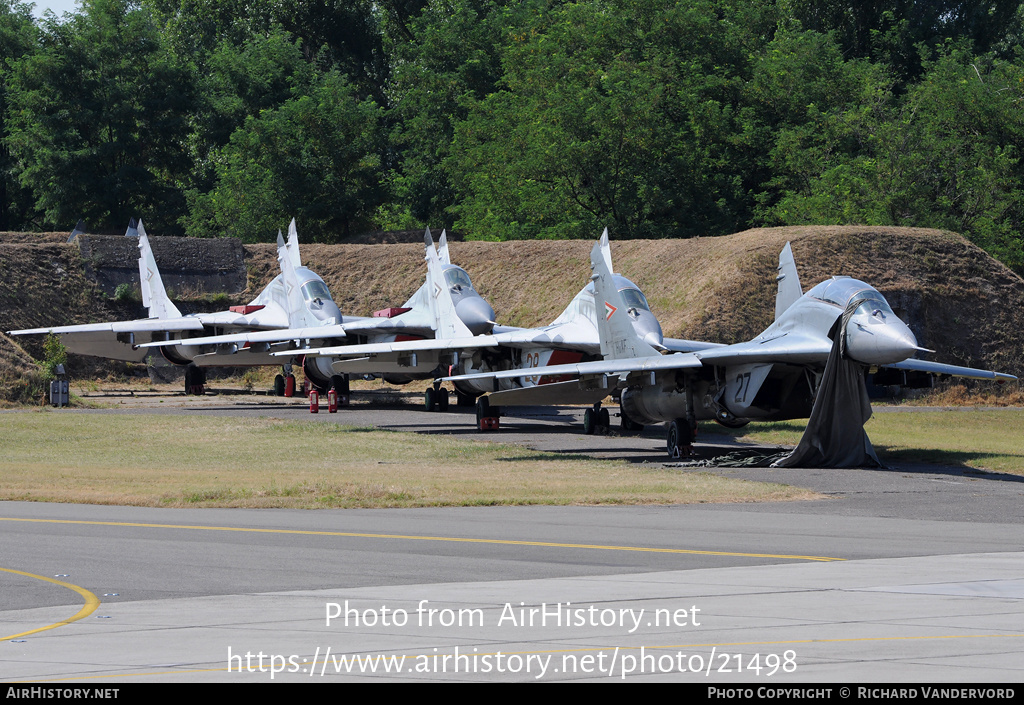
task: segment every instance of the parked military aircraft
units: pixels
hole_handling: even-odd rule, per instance
[[[833,277],[803,294],[789,243],[780,254],[776,319],[762,334],[747,342],[667,354],[635,334],[628,303],[616,286],[606,237],[590,253],[596,300],[602,303],[605,315],[598,319],[602,360],[550,366],[533,372],[547,376],[572,375],[573,391],[593,390],[595,399],[617,393],[623,428],[637,429],[646,424],[668,421],[668,451],[674,457],[690,454],[698,419],[713,419],[732,428],[756,420],[777,420],[809,417],[816,429],[810,442],[826,456],[821,463],[856,463],[857,448],[871,448],[861,427],[871,413],[864,388],[865,371],[890,383],[893,376],[946,375],[1001,381],[1017,379],[1011,375],[914,359],[909,356],[922,351],[911,331],[894,313],[882,294],[866,283],[847,277]],[[524,379],[522,369],[446,377],[456,383]],[[587,429],[607,425],[607,412],[597,404],[584,416]],[[540,397],[531,400],[525,389],[504,404],[547,403]],[[839,440],[835,428],[850,429],[852,419],[859,436]],[[846,377],[837,386],[831,373]]]
[[[489,334],[471,335],[474,331],[455,325],[440,328],[433,340],[397,340],[374,344],[333,346],[308,350],[305,354],[328,362],[336,372],[364,373],[376,369],[399,369],[403,366],[417,365],[421,368],[442,370],[442,374],[461,373],[455,384],[460,402],[466,403],[486,392],[497,392],[477,403],[478,422],[490,428],[497,424],[497,417],[488,411],[488,403],[515,404],[520,396],[526,404],[593,403],[607,395],[607,391],[581,387],[574,381],[563,382],[559,375],[522,374],[523,370],[546,369],[551,365],[599,358],[601,351],[593,284],[589,284],[577,294],[560,316],[548,326],[537,328],[517,328],[495,325]],[[621,300],[623,315],[628,316],[634,334],[655,350],[690,350],[708,348],[713,344],[663,338],[661,329],[642,292],[634,283],[619,275],[613,275],[612,282]],[[427,410],[446,409],[448,392],[436,382],[426,391]],[[456,321],[448,297],[456,288],[436,290],[439,316]],[[508,378],[499,383],[500,391],[486,374],[477,378],[474,374],[501,370],[518,370],[520,379]],[[428,263],[432,257],[428,248]]]
[[[207,366],[226,362],[210,360],[211,353],[193,344],[191,338],[234,330],[262,330],[287,328],[297,314],[294,299],[290,303],[288,290],[283,275],[279,275],[248,304],[231,307],[223,312],[182,315],[167,295],[142,221],[137,226],[140,253],[139,265],[142,300],[150,316],[144,319],[79,325],[57,326],[11,331],[10,335],[55,334],[70,352],[119,360],[141,362],[151,352],[143,346],[152,341],[162,341],[161,352],[171,363],[191,366],[186,376],[186,390],[200,391],[204,376],[189,364]],[[297,265],[296,270],[304,273],[301,291],[308,304],[303,312],[305,319],[341,318],[320,277]],[[231,365],[279,364],[278,360],[260,354],[259,350],[249,350],[245,356],[232,360]],[[293,223],[290,231],[291,261],[298,265],[298,245]],[[279,258],[287,253],[282,239],[279,243]]]
[[[428,228],[424,236],[428,271],[425,283],[403,306],[381,310],[372,317],[335,316],[319,320],[315,314],[318,300],[330,298],[325,286],[307,290],[309,270],[298,267],[297,242],[293,253],[291,243],[279,246],[279,259],[285,281],[297,283],[287,290],[293,326],[278,330],[242,332],[189,339],[190,345],[221,356],[257,349],[278,361],[285,357],[302,365],[306,378],[321,389],[334,387],[347,396],[349,375],[381,376],[394,383],[405,383],[415,379],[435,379],[439,360],[430,356],[402,355],[390,360],[371,361],[359,355],[346,366],[333,368],[329,359],[316,354],[318,346],[336,346],[343,341],[352,341],[352,345],[340,345],[342,350],[367,341],[385,344],[398,340],[420,340],[441,336],[468,336],[489,331],[493,324],[494,311],[475,290],[466,271],[450,262],[446,236],[443,232],[437,251]],[[167,346],[168,342],[154,341],[142,347]]]

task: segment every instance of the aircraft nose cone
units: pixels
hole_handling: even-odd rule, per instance
[[[474,335],[481,335],[490,333],[493,327],[494,313],[493,308],[480,297],[465,297],[456,304],[456,314]]]
[[[890,364],[904,360],[912,356],[918,348],[916,337],[902,321],[891,316],[884,324],[874,324],[858,322],[856,317],[850,321],[847,330],[847,352],[850,357],[862,363],[877,365]]]
[[[641,310],[640,314],[633,323],[634,329],[639,337],[656,349],[662,348],[664,343],[663,334],[660,324],[654,316],[649,312]]]

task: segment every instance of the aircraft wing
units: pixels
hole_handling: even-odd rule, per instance
[[[759,338],[746,342],[699,350],[693,353],[705,364],[719,366],[755,363],[824,363],[828,356],[832,345],[831,340],[789,332],[766,338]]]
[[[341,338],[347,336],[343,325],[334,324],[330,325],[301,328],[265,330],[186,339],[187,344],[196,346],[234,344],[259,343],[279,343],[293,340],[312,339]],[[182,340],[156,341],[140,345],[140,347],[160,347],[181,344]]]
[[[188,317],[174,318],[155,318],[127,321],[48,327],[10,331],[9,335],[56,334],[69,352],[140,363],[149,352],[141,349],[133,343],[151,340],[154,334],[161,333],[203,330],[203,324],[199,319]]]
[[[323,356],[343,358],[361,358],[370,355],[383,355],[391,353],[401,353],[471,349],[492,347],[498,344],[494,336],[472,336],[461,338],[448,338],[396,341],[351,345],[333,346],[306,350],[302,353],[311,356]],[[273,355],[281,356],[287,354],[279,352]]]
[[[703,363],[694,353],[679,353],[675,354],[657,356],[595,361],[545,366],[444,377],[444,381],[454,381],[480,379],[501,379],[535,377],[539,375],[548,376],[575,375],[581,376],[592,375],[619,375],[633,373],[642,373],[666,370],[701,367]]]
[[[537,347],[570,349],[585,352],[599,352],[599,342],[595,339],[585,339],[581,336],[575,336],[564,326],[550,326],[540,329],[503,328],[498,332],[488,335],[425,339],[324,347],[303,351],[309,356],[331,356],[341,358],[416,352],[477,349],[500,347],[532,348]],[[346,331],[352,332],[353,328],[345,324]],[[411,331],[396,329],[395,333]],[[355,330],[366,331],[366,327]]]
[[[198,318],[183,317],[175,319],[166,319],[152,318],[127,321],[61,326],[55,326],[20,330],[8,331],[8,335],[24,335],[45,334],[72,335],[82,333],[99,333],[108,332],[119,333],[142,332],[176,332],[203,329],[203,324]]]
[[[984,380],[994,380],[998,382],[1015,381],[1017,377],[1009,374],[932,362],[915,359],[909,359],[904,361],[888,365],[884,367],[905,370],[920,371],[932,374],[945,375]]]
[[[516,328],[496,327],[493,336],[499,345],[516,348],[534,348],[539,347],[565,349],[595,354],[600,353],[600,343],[596,330],[592,327],[573,322],[554,324],[539,328]]]

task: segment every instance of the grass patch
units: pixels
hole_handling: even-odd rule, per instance
[[[1024,409],[1001,409],[875,413],[864,427],[882,462],[928,462],[1024,475]],[[756,443],[796,445],[799,441],[805,426],[804,420],[759,424],[752,424],[731,434]]]
[[[812,492],[777,484],[755,483],[666,468],[530,451],[519,446],[461,439],[442,435],[425,435],[340,426],[330,422],[303,422],[264,418],[217,418],[184,416],[99,414],[40,411],[4,413],[5,453],[0,462],[0,499],[176,507],[371,507],[687,503],[775,501],[815,497]]]

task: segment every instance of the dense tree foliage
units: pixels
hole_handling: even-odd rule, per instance
[[[81,217],[102,224],[127,223],[130,218],[144,211],[150,221],[172,224],[184,207],[178,180],[189,168],[182,149],[192,108],[192,85],[187,74],[164,49],[159,32],[148,12],[126,0],[85,0],[84,11],[60,22],[53,18],[42,21],[38,47],[11,63],[8,78],[7,144],[21,183],[32,192],[36,208],[46,223],[74,223]]]
[[[94,227],[114,229],[142,211],[165,230],[266,240],[295,215],[306,237],[330,241],[370,228],[456,227],[476,238],[592,237],[607,225],[617,237],[683,237],[724,234],[753,226],[810,223],[857,223],[957,229],[1019,271],[1024,271],[1021,229],[1024,215],[1024,34],[1022,0],[675,0],[272,0],[86,0],[77,13],[33,21],[25,5],[0,3],[0,98],[4,133],[0,159],[0,227],[69,228],[82,216]]]

